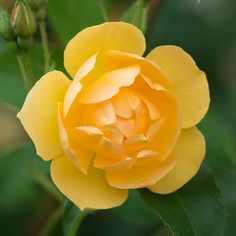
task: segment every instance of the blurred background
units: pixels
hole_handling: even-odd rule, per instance
[[[148,12],[148,21],[146,33],[147,45],[147,52],[159,45],[178,45],[191,54],[200,68],[206,72],[210,87],[212,101],[209,112],[199,127],[205,135],[207,143],[207,155],[206,160],[210,165],[224,198],[229,213],[225,236],[236,236],[236,104],[236,0],[200,0],[151,0]],[[36,156],[34,148],[17,119],[16,114],[22,105],[26,94],[23,82],[20,77],[20,72],[14,55],[9,51],[5,42],[0,39],[0,236],[63,235],[63,225],[60,219],[51,223],[56,225],[50,234],[46,233],[45,226],[52,214],[59,204],[42,186],[34,170],[39,170],[44,174],[49,174],[49,163],[44,162]],[[133,190],[127,203],[120,207],[107,211],[99,211],[85,218],[77,235],[85,236],[96,235],[106,236],[110,235],[137,236],[163,236],[172,234],[162,224],[158,218],[153,216],[145,207],[137,193]],[[56,69],[63,70],[63,51],[69,39],[82,29],[91,25],[102,23],[103,19],[96,0],[48,0],[47,7],[48,11],[47,22],[52,57],[56,64]],[[106,6],[111,20],[118,20],[134,1],[122,0],[106,0]],[[32,49],[33,65],[35,69],[35,76],[38,80],[43,74],[43,58],[39,35],[36,34],[34,45]],[[10,12],[14,3],[10,0],[0,0],[0,5]]]

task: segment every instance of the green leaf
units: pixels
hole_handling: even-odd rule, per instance
[[[120,206],[109,210],[118,215],[122,218],[129,221],[136,222],[144,222],[152,224],[152,223],[156,223],[156,220],[152,213],[147,209],[138,192],[139,191],[134,190],[130,190],[129,192],[129,196],[126,202]]]
[[[226,118],[222,118],[217,112],[212,109],[208,113],[204,119],[199,126],[203,133],[204,133],[207,145],[207,158],[209,162],[228,169],[235,170],[236,168],[236,160],[235,155],[236,151],[236,147],[234,144],[236,137],[235,133],[229,125],[229,121],[225,122]],[[233,102],[232,105],[233,107]]]
[[[226,229],[225,230],[225,236],[235,236],[236,228],[236,223],[235,225],[236,219],[236,172],[222,167],[222,166],[211,164],[212,168],[216,181],[218,185],[222,191],[222,194],[224,198],[226,206],[227,206],[229,216],[227,220],[228,220]]]
[[[103,18],[97,4],[97,0],[79,0],[81,1],[75,0],[69,0],[66,2],[63,0],[48,0],[48,6],[49,16],[51,20],[53,26],[59,38],[63,45],[64,45],[78,32],[86,27],[98,24],[103,22]]]
[[[24,209],[25,207],[29,207],[30,205],[35,204],[35,202],[38,197],[39,191],[41,189],[36,183],[34,179],[30,174],[29,169],[32,168],[36,168],[43,173],[48,174],[49,172],[48,163],[43,161],[35,154],[35,150],[32,144],[27,144],[8,154],[0,157],[0,193],[1,191],[0,200],[0,206],[1,212],[14,212],[20,209]]]
[[[32,167],[37,169],[45,174],[49,174],[49,163],[41,160],[35,153],[35,150],[32,144],[27,144],[5,155],[0,155],[0,210],[0,235],[6,235],[11,236],[16,235],[20,236],[27,235],[26,228],[28,233],[32,225],[27,223],[33,219],[42,205],[45,197],[45,193],[42,188],[38,185],[30,174],[28,169]]]
[[[173,193],[166,195],[155,194],[146,189],[140,190],[141,196],[149,209],[155,214],[157,214],[176,236],[207,236],[211,235],[218,236],[223,236],[226,219],[226,213],[221,194],[215,183],[213,178],[206,166],[204,165],[196,176],[187,184],[179,190]]]
[[[138,9],[138,4],[136,0],[130,7],[123,15],[120,20],[129,23],[134,23],[134,20],[136,16]],[[146,32],[147,24],[147,18],[148,8],[147,3],[142,10],[142,12],[140,22],[140,30],[145,33]]]
[[[76,234],[78,230],[80,224],[88,212],[83,211],[83,212],[78,209],[73,203],[66,199],[64,207],[63,227],[64,235],[67,236],[76,236]]]

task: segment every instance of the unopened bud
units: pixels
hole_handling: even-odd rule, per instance
[[[18,0],[15,5],[12,13],[11,22],[12,27],[16,35],[22,38],[28,38],[32,36],[36,31],[37,27],[36,20],[32,11],[29,5],[26,1],[22,0]]]
[[[19,48],[23,51],[28,52],[32,46],[33,44],[33,39],[32,37],[26,38],[22,38],[18,37],[17,40],[17,44]]]
[[[28,2],[30,6],[33,11],[38,12],[39,10],[45,6],[46,2],[46,0],[27,0],[27,2]]]
[[[4,9],[0,7],[0,36],[7,41],[9,41],[13,39],[14,37],[14,33],[11,27],[10,18],[9,14]]]
[[[16,41],[9,41],[8,44],[9,49],[14,53],[17,54],[20,52],[20,49]]]

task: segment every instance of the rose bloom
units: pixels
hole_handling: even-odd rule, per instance
[[[87,28],[78,33],[68,44],[64,53],[64,64],[67,71],[73,79],[72,82],[64,73],[57,71],[49,72],[40,79],[30,91],[18,116],[27,132],[35,144],[37,154],[47,161],[51,159],[51,178],[60,191],[82,210],[87,209],[105,209],[121,205],[127,198],[129,189],[147,188],[156,193],[163,194],[170,193],[178,189],[191,179],[199,169],[205,154],[205,144],[204,137],[195,126],[204,117],[209,105],[209,92],[208,85],[204,72],[199,70],[192,58],[180,48],[175,46],[162,46],[156,48],[145,57],[141,57],[145,50],[145,39],[140,30],[131,24],[120,22],[111,22]]]

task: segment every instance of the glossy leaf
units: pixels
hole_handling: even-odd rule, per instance
[[[179,236],[207,236],[211,235],[218,236],[223,236],[226,218],[226,212],[220,192],[216,185],[212,176],[206,166],[202,166],[202,167],[198,174],[187,184],[179,190],[171,194],[165,195],[156,194],[146,189],[140,190],[141,195],[148,208],[155,214],[159,216],[166,225],[170,228],[174,235]]]

